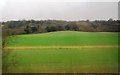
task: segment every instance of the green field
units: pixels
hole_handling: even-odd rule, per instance
[[[78,49],[70,48],[52,48],[48,49],[38,49],[22,50],[18,49],[14,50],[5,50],[4,53],[9,55],[6,57],[4,57],[3,61],[5,66],[8,66],[6,71],[4,72],[17,72],[42,73],[116,73],[118,69],[118,48],[83,48]],[[84,32],[66,31],[62,31],[60,32],[54,32],[39,34],[34,34],[22,35],[12,36],[8,38],[9,44],[8,43],[7,47],[19,47],[28,46],[26,47],[33,46],[117,46],[118,44],[118,36],[120,36],[119,34],[115,33],[105,32],[107,33],[89,32]]]
[[[55,46],[57,45],[68,46],[66,45],[70,46],[74,46],[72,45],[76,46],[77,44],[77,46],[81,45],[79,46],[94,45],[92,46],[97,45],[118,45],[118,37],[117,33],[101,33],[93,32],[95,33],[91,32],[92,33],[88,32],[84,32],[66,31],[67,32],[62,31],[60,32],[53,32],[49,33],[37,34],[19,35],[14,37],[8,38],[13,41],[12,45],[10,42],[9,46],[53,46],[51,45]]]

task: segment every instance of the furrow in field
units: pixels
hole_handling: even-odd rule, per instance
[[[14,50],[19,49],[19,50],[23,49],[21,50],[28,49],[49,49],[54,48],[52,49],[56,48],[54,49],[61,48],[72,49],[76,48],[74,49],[79,48],[119,48],[120,46],[22,46],[18,47],[6,47],[3,49],[10,49]]]

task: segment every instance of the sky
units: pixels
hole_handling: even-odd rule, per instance
[[[99,1],[93,0],[0,0],[0,21],[18,20],[26,19],[27,20],[33,19],[38,20],[45,20],[49,19],[54,20],[71,20],[69,21],[78,20],[87,20],[85,19],[94,20],[108,20],[109,18],[118,19],[118,1],[120,0],[97,0]]]

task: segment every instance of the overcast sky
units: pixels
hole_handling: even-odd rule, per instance
[[[2,21],[13,20],[29,19],[44,20],[48,19],[61,20],[84,20],[88,19],[93,20],[101,20],[99,19],[106,20],[110,18],[117,19],[118,19],[118,2],[47,2],[49,1],[45,2],[44,1],[42,2],[34,0],[18,0],[20,1],[14,0],[8,0],[5,2],[0,4],[4,4],[2,9],[0,12],[2,16]]]

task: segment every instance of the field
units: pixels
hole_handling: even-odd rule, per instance
[[[34,34],[22,35],[12,36],[7,39],[9,42],[9,43],[6,47],[7,50],[4,51],[4,54],[7,54],[9,52],[8,56],[3,59],[4,61],[4,63],[3,64],[7,66],[9,65],[6,72],[15,73],[13,72],[21,73],[19,72],[40,73],[116,73],[118,69],[118,36],[120,36],[118,33],[104,32],[105,33],[95,32],[86,32],[68,31],[62,31],[58,32],[54,32],[39,34]]]

